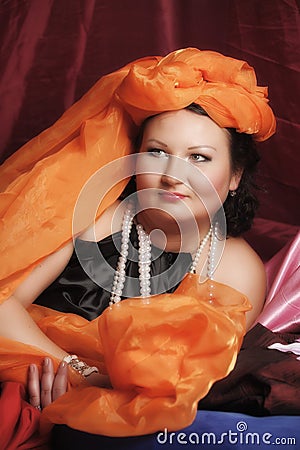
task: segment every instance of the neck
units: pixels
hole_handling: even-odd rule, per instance
[[[179,225],[173,218],[168,217],[168,220],[156,220],[156,215],[154,211],[146,210],[148,211],[143,211],[137,214],[137,223],[142,225],[147,234],[151,236],[151,241],[153,245],[166,251],[177,253],[181,252],[190,253],[194,255],[198,248],[199,243],[208,232],[210,228],[210,224],[209,221],[200,224],[195,221],[183,222]]]

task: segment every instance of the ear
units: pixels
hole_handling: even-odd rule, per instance
[[[241,169],[232,174],[231,180],[230,182],[229,189],[230,191],[234,191],[238,188],[243,172],[243,170]]]

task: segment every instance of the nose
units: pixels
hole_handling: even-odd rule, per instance
[[[170,155],[161,177],[162,183],[170,185],[175,185],[185,183],[187,179],[188,164],[185,160],[179,157]]]

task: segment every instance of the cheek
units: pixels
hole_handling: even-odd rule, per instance
[[[136,194],[141,210],[155,207],[157,203],[157,199],[155,195],[157,191],[155,190],[158,188],[159,176],[151,174],[145,174],[141,175],[136,175],[136,182],[137,190]]]
[[[227,198],[230,180],[230,174],[228,170],[224,175],[224,170],[220,170],[205,174],[201,172],[198,177],[194,176],[190,178],[189,183],[193,191],[199,198],[209,212],[213,214],[219,209]]]
[[[136,187],[137,189],[136,194],[140,210],[145,210],[155,208],[157,205],[157,196],[156,196],[158,185],[158,175],[144,174],[146,175],[136,175]]]
[[[231,175],[228,170],[227,174],[224,175],[224,172],[219,175],[220,176],[215,176],[211,178],[211,182],[214,187],[214,188],[222,200],[222,202],[224,202],[228,194],[229,187],[231,178]]]
[[[154,188],[158,185],[159,179],[160,178],[158,175],[150,174],[143,174],[139,175],[136,175],[136,181],[137,191],[139,191],[145,189]]]

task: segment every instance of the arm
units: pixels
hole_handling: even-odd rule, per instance
[[[72,242],[49,256],[37,266],[15,291],[13,295],[0,306],[0,335],[7,338],[31,345],[35,346],[49,354],[61,360],[67,354],[49,339],[39,328],[32,319],[26,309],[38,296],[61,272],[69,261],[73,251],[73,247]]]
[[[40,330],[22,304],[13,296],[12,296],[0,306],[0,335],[7,338],[30,345],[34,346],[60,360],[67,356],[67,353],[55,344]]]
[[[35,323],[25,308],[31,305],[41,292],[52,283],[63,270],[67,264],[73,252],[73,244],[70,243],[61,249],[47,257],[44,261],[39,264],[15,291],[13,295],[0,306],[0,335],[4,337],[30,345],[34,346],[57,359],[61,360],[68,355],[64,350],[59,347],[46,336]],[[55,377],[53,371],[53,366],[50,358],[46,358],[45,361],[50,361],[48,365],[43,365],[43,372],[41,383],[41,391],[37,367],[32,364],[28,377],[28,387],[30,399],[33,396],[32,405],[40,405],[40,398],[43,407],[65,391],[67,375],[66,365],[62,362]],[[87,379],[90,384],[98,386],[110,386],[108,376],[97,373],[93,373]],[[53,384],[52,394],[49,387]]]

